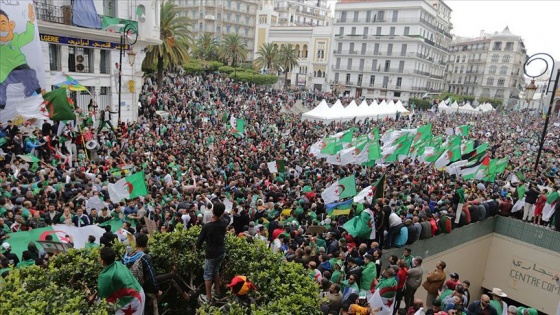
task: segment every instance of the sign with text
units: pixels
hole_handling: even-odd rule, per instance
[[[120,43],[115,43],[109,42],[84,39],[69,37],[46,34],[40,33],[40,40],[44,42],[69,45],[73,46],[88,47],[104,49],[120,49]],[[125,50],[130,49],[126,43],[123,48]]]
[[[528,284],[538,289],[559,295],[560,295],[560,288],[553,279],[554,275],[560,273],[556,270],[539,262],[539,263],[523,258],[517,256],[513,256],[512,263],[509,274],[513,288],[519,288],[520,283]]]

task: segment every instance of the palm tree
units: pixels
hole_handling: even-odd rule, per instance
[[[188,17],[179,15],[180,10],[172,1],[167,1],[161,5],[160,16],[160,38],[163,44],[148,46],[145,61],[145,66],[150,68],[157,64],[157,79],[160,86],[163,79],[163,75],[164,63],[171,67],[185,63],[189,58],[189,49],[192,45],[192,32],[187,28],[192,24]]]
[[[277,68],[278,59],[279,55],[278,46],[272,43],[263,43],[261,47],[258,50],[256,54],[258,57],[254,61],[254,65],[256,69],[260,69],[265,68],[269,71],[271,71]]]
[[[214,60],[217,55],[217,43],[215,38],[209,33],[205,33],[197,38],[196,43],[194,54],[196,57],[205,60]]]
[[[245,42],[238,34],[230,33],[225,36],[221,44],[218,49],[218,56],[224,60],[231,60],[231,66],[234,67],[236,66],[238,62],[243,62],[247,57],[248,52],[247,47]]]
[[[299,64],[299,58],[293,45],[291,44],[282,44],[279,50],[278,59],[278,65],[283,68],[282,70],[285,76],[285,87],[287,84],[288,72]]]

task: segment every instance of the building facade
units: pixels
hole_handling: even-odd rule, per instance
[[[294,47],[299,58],[299,63],[297,67],[289,70],[287,84],[293,87],[298,87],[323,91],[328,88],[327,81],[327,72],[329,60],[329,52],[331,42],[332,26],[328,22],[328,17],[322,20],[328,25],[322,26],[289,25],[285,26],[280,21],[281,12],[277,10],[275,1],[271,0],[264,0],[257,14],[258,18],[256,29],[257,37],[256,35],[254,50],[257,52],[259,47],[265,43],[273,43],[279,46],[283,44],[292,44]],[[280,79],[282,85],[283,83],[283,75],[280,73]],[[286,1],[296,3],[299,1]]]
[[[86,87],[89,91],[72,92],[71,96],[74,100],[77,107],[87,110],[87,106],[92,99],[98,106],[97,112],[109,105],[112,111],[118,112],[120,107],[122,121],[132,121],[137,119],[138,111],[138,94],[143,82],[141,67],[145,54],[144,49],[149,45],[161,43],[159,36],[159,22],[160,0],[118,0],[90,1],[102,21],[102,29],[89,28],[76,25],[73,20],[75,0],[40,0],[35,2],[35,12],[38,23],[43,57],[46,68],[46,80],[49,87],[60,82],[53,82],[60,72],[70,76]],[[121,31],[108,31],[115,28],[106,23],[131,24],[137,31],[137,36],[129,36],[138,38],[134,46],[126,44],[122,47],[121,104],[118,103],[119,96],[117,63],[119,63],[121,48]],[[113,123],[117,122],[117,115],[113,115]]]
[[[316,0],[312,1],[306,0],[263,0],[264,3],[273,2],[274,9],[278,14],[278,24],[282,26],[328,26],[330,21],[330,8],[328,5],[326,0]]]
[[[219,43],[226,34],[235,33],[245,40],[248,50],[247,60],[252,62],[254,54],[255,24],[256,26],[256,14],[260,0],[173,0],[176,5],[182,10],[182,15],[189,17],[191,20],[191,30],[195,38],[205,33],[211,34],[216,40]]]
[[[401,100],[407,102],[409,98],[441,93],[444,89],[445,66],[448,59],[448,50],[452,37],[450,33],[452,26],[450,21],[451,9],[441,0],[414,0],[406,1],[384,0],[375,1],[359,0],[340,0],[335,7],[332,50],[329,50],[331,63],[327,72],[330,86],[336,93],[342,93],[357,97]]]
[[[524,43],[520,36],[511,33],[507,26],[501,33],[487,34],[483,33],[477,38],[456,38],[450,47],[451,53],[448,60],[446,82],[446,91],[451,93],[475,97],[475,103],[484,98],[502,99],[504,107],[515,107],[518,103],[519,95],[523,88],[524,84],[523,66],[527,56]]]

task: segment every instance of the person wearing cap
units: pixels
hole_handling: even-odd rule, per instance
[[[492,300],[490,301],[490,305],[495,308],[498,314],[499,315],[507,315],[507,311],[508,307],[507,303],[503,301],[503,298],[507,297],[507,293],[506,295],[500,288],[493,288],[492,291],[488,292],[492,295]]]
[[[2,251],[2,255],[8,259],[8,264],[11,266],[15,267],[20,261],[17,255],[11,252],[11,247],[9,243],[7,242],[3,242],[2,245],[1,249]]]
[[[491,301],[489,296],[485,294],[481,295],[481,296],[480,300],[476,301],[469,305],[468,310],[469,314],[479,314],[498,315],[502,315],[497,313],[496,309],[492,306],[490,305],[490,301]]]
[[[454,289],[456,285],[460,283],[459,278],[459,274],[455,272],[452,273],[450,273],[450,280],[449,278],[448,282],[452,282],[454,284],[453,287]]]

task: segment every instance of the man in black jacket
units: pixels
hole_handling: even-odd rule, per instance
[[[523,211],[523,216],[522,220],[524,221],[531,222],[533,218],[534,208],[534,206],[539,196],[539,192],[537,190],[535,186],[536,185],[532,183],[529,185],[529,189],[525,192],[525,205]]]

